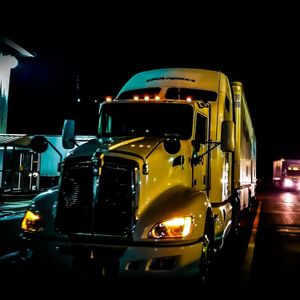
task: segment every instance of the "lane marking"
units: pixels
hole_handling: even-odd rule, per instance
[[[289,214],[293,214],[298,215],[300,214],[300,210],[299,212],[291,211],[284,211],[272,210],[268,210],[266,211],[265,212],[265,213],[270,214],[285,214],[283,215]]]
[[[275,228],[275,231],[282,233],[295,234],[299,234],[300,232],[300,228],[296,228],[290,227],[288,228]]]
[[[246,253],[240,278],[240,286],[245,289],[248,285],[253,257],[254,250],[255,246],[255,241],[259,222],[259,218],[261,210],[261,206],[262,202],[260,201],[257,209],[251,232],[251,234]]]

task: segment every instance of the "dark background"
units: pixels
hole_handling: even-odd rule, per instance
[[[209,39],[197,39],[186,36],[150,36],[139,34],[134,36],[121,30],[117,34],[103,35],[101,29],[97,35],[87,32],[83,35],[61,31],[53,33],[49,32],[16,32],[5,35],[26,49],[36,53],[36,58],[20,58],[18,66],[12,70],[10,83],[8,129],[8,133],[51,134],[61,134],[64,118],[75,118],[77,123],[76,134],[96,134],[98,105],[108,95],[114,97],[129,78],[137,72],[149,69],[169,67],[186,67],[211,69],[223,71],[231,81],[237,80],[243,83],[257,138],[258,179],[271,180],[272,172],[272,160],[282,158],[300,158],[300,149],[298,100],[299,72],[300,60],[298,56],[299,50],[295,40],[261,39],[233,39],[229,40]],[[76,102],[79,96],[81,103]]]

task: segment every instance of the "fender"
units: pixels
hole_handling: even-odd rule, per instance
[[[59,236],[61,237],[63,235],[56,233],[54,225],[54,221],[56,213],[56,209],[58,196],[58,186],[48,190],[36,196],[32,201],[28,209],[30,211],[34,213],[38,213],[40,215],[42,224],[43,224],[44,230],[38,233],[38,235],[46,235],[50,237]]]
[[[136,241],[148,239],[147,236],[149,231],[153,225],[162,221],[176,217],[187,216],[192,216],[193,220],[193,228],[191,234],[185,238],[185,240],[194,241],[198,240],[203,235],[206,215],[207,212],[210,208],[210,204],[205,193],[203,192],[192,189],[182,186],[176,186],[160,194],[152,203],[152,205],[147,208],[141,216],[137,223],[133,236]],[[163,241],[168,242],[168,239]]]

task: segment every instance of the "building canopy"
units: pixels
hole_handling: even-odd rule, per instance
[[[30,148],[30,143],[31,139],[28,135],[24,134],[0,134],[0,146],[8,146],[19,147]]]

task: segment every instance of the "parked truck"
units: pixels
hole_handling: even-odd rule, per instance
[[[299,190],[300,188],[300,159],[281,159],[273,161],[273,183],[275,187],[283,189]]]
[[[200,274],[204,279],[216,251],[222,247],[227,236],[238,229],[240,211],[249,208],[251,202],[255,200],[256,188],[256,139],[242,84],[238,82],[231,82],[224,73],[212,70],[179,68],[168,68],[145,71],[134,75],[123,87],[114,100],[109,99],[100,104],[98,133],[96,138],[70,151],[61,164],[59,186],[37,196],[33,201],[22,222],[22,237],[26,246],[24,252],[27,259],[37,260],[57,256],[60,262],[64,259],[74,271],[80,269],[82,274],[92,269],[87,267],[93,263],[102,274]],[[66,120],[63,129],[63,144],[65,148],[74,148],[74,120]]]

